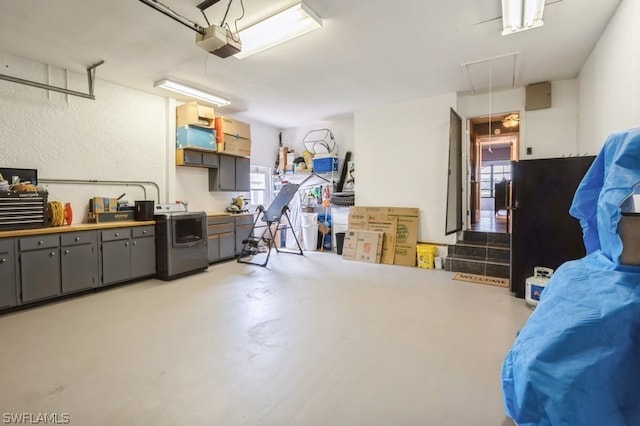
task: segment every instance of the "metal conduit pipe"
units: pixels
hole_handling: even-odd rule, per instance
[[[74,184],[97,185],[107,185],[130,186],[136,186],[142,188],[144,194],[144,198],[147,199],[147,193],[145,185],[149,185],[155,187],[157,194],[157,202],[160,203],[160,189],[158,184],[152,181],[130,181],[108,180],[93,180],[71,179],[49,179],[39,178],[37,183],[64,184]]]

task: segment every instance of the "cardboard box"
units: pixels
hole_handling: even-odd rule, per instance
[[[415,217],[419,217],[419,208],[386,207],[380,207],[358,206],[352,206],[350,209],[350,213],[356,213],[374,215],[404,216]]]
[[[200,105],[195,101],[192,101],[176,107],[176,127],[180,127],[188,125],[201,126],[201,127],[214,128],[214,111],[213,107]]]
[[[358,231],[358,235],[355,259],[357,261],[372,263],[380,263],[382,251],[383,237],[383,233],[375,231]]]
[[[379,207],[372,207],[352,206],[349,212],[349,229],[367,229],[369,221],[383,221],[395,216],[398,219],[395,237],[395,251],[393,264],[408,266],[416,266],[416,250],[418,235],[419,209],[415,208]]]
[[[286,169],[287,161],[288,148],[286,147],[280,147],[279,149],[278,166],[278,171],[283,173]]]
[[[251,154],[251,140],[242,138],[237,138],[231,135],[225,134],[222,139],[222,143],[217,145],[219,154],[220,153],[231,155],[245,157],[249,157]]]
[[[89,212],[88,217],[90,222],[95,223],[99,223],[121,221],[134,221],[134,210],[128,210],[126,211],[107,212],[101,213]]]
[[[355,260],[357,245],[358,235],[358,231],[347,231],[344,238],[342,255],[343,259],[350,260]]]
[[[113,212],[117,211],[117,198],[101,197],[95,197],[89,200],[89,212],[96,213]]]
[[[217,150],[216,139],[216,132],[214,129],[195,126],[183,126],[176,129],[176,148],[197,148],[208,149],[213,151]]]
[[[382,252],[381,263],[386,264],[394,264],[395,258],[395,248],[397,243],[396,238],[398,222],[398,217],[386,216],[379,216],[354,213],[348,214],[348,230],[360,230],[379,231],[384,233]]]
[[[370,263],[380,263],[382,253],[383,237],[383,233],[375,231],[348,231],[345,236],[345,241],[343,247],[343,259],[359,261]],[[354,248],[354,239],[355,241],[355,251]]]
[[[246,123],[227,117],[219,116],[221,117],[215,117],[215,127],[217,134],[217,143],[223,143],[223,138],[225,134],[233,136],[237,138],[241,138],[251,140],[250,129],[250,125]]]
[[[286,165],[285,170],[288,171],[294,171],[295,152],[293,151],[288,151],[286,157]]]
[[[366,228],[370,231],[374,231],[383,232],[383,242],[381,254],[380,263],[387,264],[394,264],[395,259],[396,247],[397,217],[388,217],[383,220],[370,220]]]

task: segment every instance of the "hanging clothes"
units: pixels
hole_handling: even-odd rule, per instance
[[[581,222],[587,255],[581,259],[564,263],[552,276],[541,296],[540,302],[519,334],[504,360],[502,372],[502,387],[506,414],[519,425],[640,425],[640,267],[620,264],[623,244],[617,229],[621,214],[620,207],[640,180],[640,128],[610,135],[576,191],[569,213]]]

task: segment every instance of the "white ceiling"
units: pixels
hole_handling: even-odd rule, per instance
[[[237,113],[244,117],[281,128],[301,126],[349,116],[356,110],[394,102],[449,93],[487,90],[489,82],[487,59],[496,58],[491,87],[520,86],[543,81],[575,78],[621,0],[547,0],[542,28],[501,37],[500,0],[305,0],[323,20],[323,28],[246,59],[220,58],[207,53],[194,45],[195,32],[137,0],[13,0],[0,2],[0,51],[84,73],[86,67],[101,60],[106,62],[97,69],[97,78],[156,94],[169,94],[153,87],[153,82],[169,76],[230,98],[233,104],[217,113]],[[246,14],[239,26],[244,26],[289,4],[291,0],[244,0]],[[160,0],[177,12],[206,27],[206,21],[196,6],[202,0]],[[229,1],[223,0],[205,11],[210,22],[219,24]],[[232,21],[240,15],[240,0],[233,0],[229,15]],[[1,63],[3,74],[23,78]]]

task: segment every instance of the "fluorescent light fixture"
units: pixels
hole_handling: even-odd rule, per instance
[[[240,39],[242,46],[241,52],[234,55],[237,58],[244,58],[262,51],[312,31],[318,29],[322,26],[322,20],[303,2],[299,2],[294,5],[274,15],[244,29],[239,32]]]
[[[503,29],[502,36],[507,35],[526,30],[543,26],[543,19],[542,21],[545,0],[502,0]]]
[[[154,87],[162,88],[211,103],[219,107],[225,106],[230,104],[230,100],[205,92],[201,90],[184,85],[167,79],[163,79],[154,83]]]

